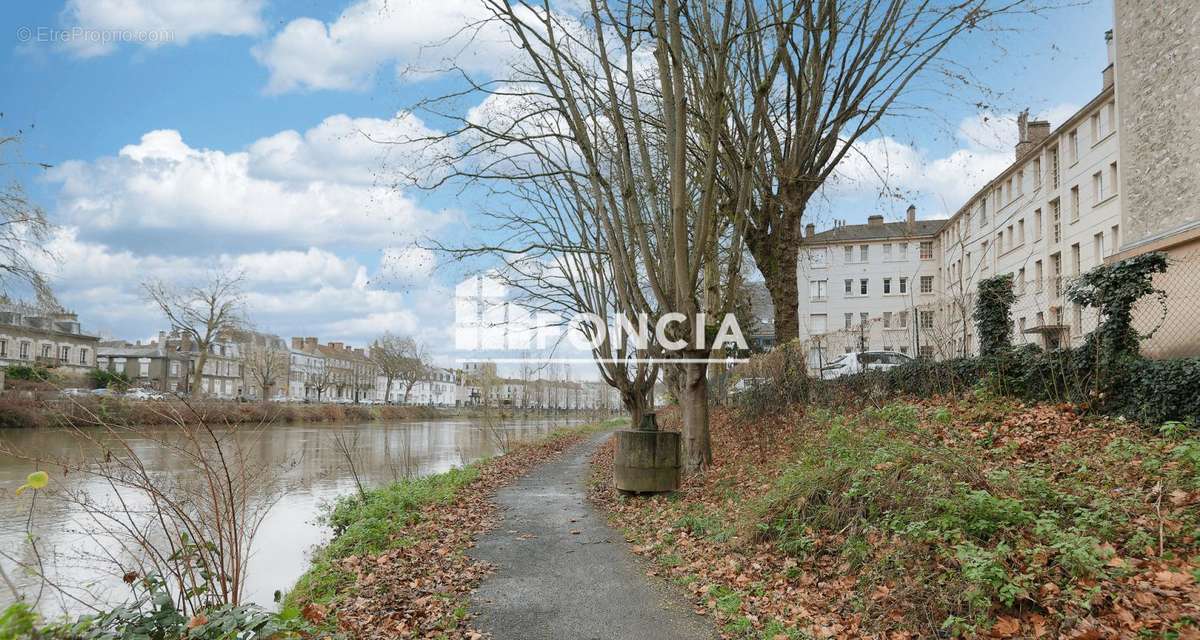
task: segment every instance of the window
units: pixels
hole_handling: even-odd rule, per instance
[[[1090,117],[1090,125],[1092,141],[1093,145],[1099,142],[1102,137],[1102,134],[1100,112],[1095,112]]]
[[[1018,270],[1015,286],[1016,294],[1022,294],[1025,292],[1026,282],[1026,269],[1023,267]]]
[[[883,246],[883,256],[884,260],[892,260],[892,255],[893,245],[890,243],[885,243]]]
[[[987,203],[986,198],[981,198],[979,204],[979,213],[978,213],[979,229],[985,229],[987,222]]]
[[[1043,263],[1040,259],[1035,262],[1035,287],[1037,292],[1042,292],[1043,290],[1044,272]]]
[[[7,340],[0,339],[0,358],[4,358],[8,356],[8,344]]]
[[[1052,232],[1051,236],[1054,243],[1060,242],[1061,238],[1061,211],[1060,200],[1056,198],[1050,203],[1051,209],[1051,222]]]
[[[88,365],[88,349],[80,347],[79,352],[79,365]]]
[[[1053,190],[1059,188],[1059,155],[1057,147],[1053,147],[1048,150],[1047,155],[1048,159],[1050,178],[1050,186]]]
[[[932,329],[933,327],[934,312],[931,310],[920,310],[919,315],[920,329]]]
[[[1070,163],[1073,164],[1077,162],[1079,158],[1078,137],[1078,129],[1071,131],[1068,135],[1068,158]]]
[[[1037,187],[1041,185],[1041,181],[1042,167],[1040,158],[1035,158],[1033,162],[1033,186]]]
[[[932,345],[920,345],[919,350],[919,355],[924,358],[929,358],[933,357],[934,353]]]
[[[891,294],[891,286],[892,278],[883,278],[883,294]]]
[[[908,324],[908,318],[909,314],[907,310],[903,311],[900,311],[898,317],[898,328],[902,329],[907,328]]]
[[[1043,218],[1041,208],[1034,210],[1034,219],[1035,241],[1040,241],[1043,236]]]
[[[860,262],[869,262],[869,245],[860,245]]]
[[[169,369],[169,375],[173,377],[178,377],[180,374],[180,365],[179,361],[171,361]]]
[[[1113,161],[1109,166],[1108,187],[1108,191],[1107,195],[1110,196],[1116,194],[1118,190],[1118,167],[1117,162]]]
[[[1026,319],[1023,315],[1018,321],[1019,333],[1024,334],[1026,327]]]
[[[844,279],[844,293],[847,297],[853,295],[853,279]]]
[[[19,355],[20,359],[26,360],[30,359],[30,352],[31,342],[21,342],[19,349]]]
[[[810,297],[811,301],[823,301],[827,299],[827,280],[814,280],[810,282]]]
[[[1103,232],[1100,232],[1093,235],[1093,258],[1096,263],[1099,264],[1104,256],[1103,247],[1103,240],[1104,236]]]
[[[933,241],[922,241],[920,244],[920,259],[925,260],[929,260],[933,259]]]
[[[853,313],[844,313],[845,329],[851,329],[853,320]]]
[[[827,314],[811,314],[809,323],[810,333],[815,335],[824,334],[827,330]]]
[[[1036,326],[1045,326],[1045,319],[1044,312],[1039,311],[1036,315]]]
[[[996,234],[995,245],[996,250],[997,254],[1004,253],[1004,234],[1002,230]]]
[[[907,294],[908,290],[908,277],[899,277],[899,294]]]
[[[1025,221],[1023,218],[1017,221],[1017,244],[1022,246],[1025,242],[1026,237],[1025,234]]]
[[[1051,267],[1053,272],[1054,282],[1054,293],[1056,297],[1062,297],[1062,264],[1061,253],[1056,253],[1051,256]]]
[[[1073,304],[1072,307],[1073,314],[1072,325],[1073,325],[1072,330],[1075,335],[1078,335],[1082,333],[1082,307],[1078,304]]]
[[[1016,182],[1017,196],[1020,196],[1024,194],[1024,169],[1017,171],[1016,178]]]
[[[51,357],[52,351],[51,352],[52,345],[47,344],[43,344],[41,350],[41,357],[48,359]]]
[[[891,327],[891,322],[893,313],[889,311],[883,312],[882,320],[883,328],[887,329]]]
[[[63,363],[69,363],[69,346],[61,346],[59,350],[59,361]]]
[[[908,242],[902,242],[898,244],[898,254],[899,259],[903,260],[907,260]]]
[[[1110,133],[1116,129],[1116,109],[1115,102],[1110,102],[1107,106],[1107,119],[1106,117],[1107,127],[1106,131]]]
[[[909,350],[908,346],[901,346],[900,348],[900,352],[904,354],[907,354]]]
[[[827,255],[825,249],[816,249],[808,252],[808,256],[810,267],[815,268],[823,268],[827,267]]]
[[[1119,238],[1119,225],[1113,225],[1111,228],[1110,240],[1111,246],[1111,253],[1116,253],[1119,249],[1120,245]]]
[[[933,292],[933,276],[930,275],[920,276],[920,292],[923,294],[928,294]]]
[[[868,295],[869,285],[869,279],[859,279],[859,287],[860,295]]]
[[[1072,258],[1072,264],[1073,270],[1072,275],[1078,276],[1081,272],[1081,252],[1079,243],[1076,243],[1071,246]]]
[[[1080,193],[1079,186],[1077,185],[1071,188],[1070,193],[1071,219],[1071,223],[1079,221],[1080,211]]]
[[[139,359],[139,370],[138,377],[149,377],[149,371],[150,363],[148,359]]]
[[[848,245],[844,247],[844,261],[847,263],[853,263],[853,246]]]

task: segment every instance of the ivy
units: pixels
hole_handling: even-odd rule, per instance
[[[1013,285],[1012,274],[1004,274],[979,281],[978,289],[978,300],[973,313],[977,327],[980,344],[980,353],[985,358],[995,356],[1008,351],[1011,347],[1010,337],[1012,324],[1011,309],[1016,300]]]
[[[1097,342],[1100,357],[1111,364],[1121,358],[1138,357],[1140,338],[1133,325],[1132,308],[1139,299],[1154,294],[1161,304],[1165,302],[1166,292],[1153,288],[1153,274],[1166,272],[1168,262],[1165,253],[1150,252],[1109,264],[1097,266],[1078,277],[1069,285],[1066,295],[1071,302],[1098,309],[1101,321],[1089,338]]]

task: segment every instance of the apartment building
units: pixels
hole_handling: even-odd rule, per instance
[[[361,348],[354,348],[341,342],[331,342],[326,345],[317,345],[317,349],[324,360],[323,366],[328,378],[327,387],[322,396],[323,401],[361,402],[375,399],[376,366],[366,355],[365,350]]]
[[[1200,129],[1195,120],[1200,108],[1200,4],[1194,0],[1114,1],[1116,94],[1123,134],[1120,151],[1123,229],[1118,260],[1150,251],[1166,252],[1170,265],[1166,273],[1155,276],[1155,286],[1166,293],[1166,313],[1156,301],[1144,301],[1135,307],[1135,326],[1143,335],[1150,334],[1142,343],[1143,354],[1153,357],[1200,356],[1200,332],[1195,331],[1195,319],[1200,311],[1200,171]]]
[[[973,316],[974,298],[980,279],[1010,273],[1018,300],[1013,308],[1015,343],[1029,342],[1045,348],[1078,345],[1097,322],[1095,312],[1067,302],[1064,295],[1070,279],[1105,261],[1120,247],[1122,229],[1119,160],[1119,115],[1116,107],[1109,36],[1110,66],[1102,73],[1103,87],[1086,105],[1054,129],[1047,121],[1030,121],[1025,113],[1018,118],[1018,139],[1012,163],[969,198],[948,220],[917,220],[911,207],[904,222],[884,222],[882,216],[871,216],[866,225],[840,225],[821,233],[806,232],[799,271],[801,338],[808,342],[810,367],[815,367],[833,355],[855,350],[893,350],[911,355],[944,358],[978,352]]]
[[[1119,123],[1110,71],[1102,91],[1054,130],[1047,121],[1029,121],[1026,113],[1020,116],[1014,162],[985,185],[954,214],[939,233],[940,258],[939,269],[945,282],[940,302],[932,309],[934,319],[926,340],[939,357],[977,353],[978,340],[974,330],[974,297],[980,280],[1003,274],[1012,275],[1017,299],[1013,309],[1015,344],[1032,343],[1047,349],[1080,345],[1085,334],[1095,328],[1096,312],[1066,301],[1065,292],[1072,278],[1100,264],[1117,250],[1121,240],[1121,201],[1119,191]]]
[[[377,374],[376,389],[376,397],[383,399],[390,404],[401,404],[439,406],[455,406],[457,378],[453,370],[435,367],[430,369],[425,378],[415,382],[406,395],[405,383],[393,379],[390,392],[387,391],[387,378],[381,374]]]
[[[887,350],[912,355],[927,351],[929,345],[921,339],[921,319],[916,310],[934,305],[942,286],[938,267],[941,254],[940,235],[946,220],[917,220],[915,207],[909,206],[903,222],[885,222],[882,215],[870,215],[867,224],[851,225],[838,223],[831,229],[817,233],[813,224],[806,225],[798,270],[800,339],[808,345],[808,365],[816,369],[839,354],[861,350]]]
[[[98,348],[97,368],[125,375],[133,386],[173,394],[182,392],[188,387],[188,377],[192,368],[192,353],[169,349],[166,344],[165,335],[160,333],[160,338],[143,345],[139,342],[113,341],[102,342]]]
[[[288,351],[289,360],[288,377],[288,398],[297,401],[318,401],[326,398],[325,394],[327,383],[325,372],[325,356],[320,352],[317,337],[292,337]]]
[[[94,368],[99,337],[87,334],[83,331],[75,313],[61,311],[49,311],[29,305],[0,298],[0,367],[11,365],[37,365],[58,369],[63,372],[80,374]]]

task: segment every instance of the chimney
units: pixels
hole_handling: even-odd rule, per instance
[[[318,339],[315,337],[304,337],[304,349],[308,351],[316,351],[318,347]]]
[[[355,348],[353,351],[355,354],[361,357],[365,357],[365,353],[363,348]]]
[[[344,348],[344,343],[340,342],[330,342],[329,347],[336,350],[339,350]]]
[[[1102,72],[1102,89],[1110,88],[1114,83],[1115,44],[1114,43],[1113,30],[1105,31],[1105,37],[1107,56],[1107,65]]]
[[[291,337],[291,349],[302,350],[304,349],[304,339],[300,337]]]
[[[1019,113],[1017,121],[1018,133],[1018,142],[1015,147],[1015,158],[1020,159],[1039,145],[1050,134],[1050,122],[1043,120],[1030,121],[1028,108]]]
[[[916,219],[916,215],[917,211],[915,206],[910,204],[906,211],[906,219],[909,224],[915,223]]]
[[[882,226],[884,221],[884,216],[877,214],[868,217],[868,226]]]
[[[804,237],[809,238],[813,237],[815,234],[815,224],[810,222],[806,225]]]

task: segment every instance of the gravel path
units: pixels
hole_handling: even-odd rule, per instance
[[[472,599],[473,627],[490,633],[498,640],[574,639],[635,640],[704,639],[717,637],[708,618],[694,614],[687,600],[659,580],[647,577],[640,561],[632,555],[620,533],[608,527],[603,516],[587,502],[585,485],[591,454],[612,434],[604,433],[574,447],[552,462],[540,465],[516,483],[501,490],[496,497],[504,516],[497,528],[481,537],[469,555],[494,564],[497,570],[482,583]]]

